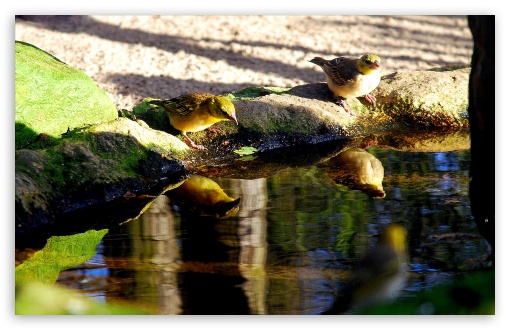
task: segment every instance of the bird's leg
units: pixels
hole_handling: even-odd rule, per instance
[[[208,150],[204,146],[195,144],[184,132],[183,135],[183,136],[185,140],[186,144],[192,148],[199,150]]]
[[[368,102],[372,105],[375,106],[376,104],[376,99],[373,95],[369,94],[367,94],[363,96],[367,102]]]
[[[338,98],[337,97],[336,103],[343,107],[344,109],[349,115],[354,116],[354,113],[349,109],[345,103],[344,99]]]

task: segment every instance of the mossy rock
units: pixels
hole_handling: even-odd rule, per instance
[[[68,130],[100,122],[112,120],[118,117],[117,110],[114,104],[106,93],[89,77],[84,73],[70,66],[44,51],[30,44],[16,41],[15,46],[15,143],[16,149],[25,148],[35,141],[41,133],[53,138],[57,138]]]
[[[186,158],[185,154],[189,149],[182,141],[169,134],[148,128],[142,121],[136,122],[126,118],[119,118],[112,121],[72,131],[64,135],[55,145],[45,149],[36,150],[22,149],[15,151],[15,183],[16,233],[27,233],[42,225],[48,225],[54,222],[57,216],[94,205],[123,200],[126,193],[136,192],[141,194],[152,189],[158,190],[162,187],[181,179],[184,170],[182,162],[179,158]]]
[[[409,72],[398,72],[382,77],[381,82],[372,94],[377,98],[377,111],[384,113],[398,123],[404,124],[410,127],[420,128],[469,127],[467,110],[468,104],[468,87],[470,68],[455,69],[447,68],[438,68],[430,70]]]

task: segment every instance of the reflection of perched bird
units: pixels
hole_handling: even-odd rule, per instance
[[[227,195],[219,185],[214,181],[208,178],[198,175],[192,175],[178,187],[167,192],[167,196],[175,203],[180,206],[183,211],[193,213],[202,216],[213,216],[219,218],[230,217],[236,215],[239,210],[240,198],[235,199]]]
[[[405,284],[408,258],[407,245],[407,231],[403,226],[396,224],[389,224],[380,237],[376,245],[367,252],[362,258],[358,267],[354,270],[346,291],[343,295],[336,300],[332,308],[324,314],[337,314],[345,311],[350,307],[362,307],[390,300],[396,297]]]
[[[338,104],[342,106],[349,114],[353,115],[352,111],[347,106],[344,100],[350,98],[363,96],[370,104],[375,105],[376,101],[375,97],[369,94],[373,90],[377,87],[380,81],[380,58],[374,54],[367,54],[358,59],[356,58],[341,57],[330,60],[326,60],[320,57],[316,57],[309,61],[321,67],[326,76],[326,81],[329,88],[332,92]]]
[[[208,128],[219,121],[224,121],[228,120],[237,123],[234,106],[231,101],[221,96],[216,96],[212,94],[203,92],[197,92],[192,94],[182,95],[172,99],[160,100],[151,100],[148,103],[163,107],[167,112],[172,126],[180,130],[187,144],[191,147],[197,149],[205,149],[205,147],[196,144],[187,136],[186,132],[197,132]]]
[[[339,184],[345,185],[351,189],[356,189],[362,191],[369,196],[375,198],[383,198],[386,194],[383,189],[382,182],[384,178],[384,168],[380,160],[365,150],[360,148],[351,148],[341,152],[327,162],[334,167],[328,167],[328,174]]]

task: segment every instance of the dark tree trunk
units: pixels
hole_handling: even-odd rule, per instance
[[[473,36],[474,46],[471,64],[471,70],[469,84],[469,119],[471,130],[471,158],[470,181],[470,197],[472,212],[480,232],[491,245],[494,254],[495,232],[495,15],[490,16],[468,16],[468,24]]]

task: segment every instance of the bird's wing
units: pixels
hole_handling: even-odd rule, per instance
[[[186,116],[190,114],[200,106],[201,100],[191,97],[188,95],[182,95],[169,100],[168,99],[169,106],[171,110],[176,112],[183,116]]]
[[[212,95],[206,93],[202,93],[198,92],[198,93],[183,95],[171,99],[159,100],[153,100],[149,102],[149,103],[164,107],[167,111],[177,113],[182,116],[186,116],[190,114],[195,110],[200,107],[203,102]]]
[[[329,61],[324,64],[324,70],[334,83],[339,86],[343,86],[353,79],[359,72],[357,69],[357,63],[358,59],[352,58],[340,57]]]

